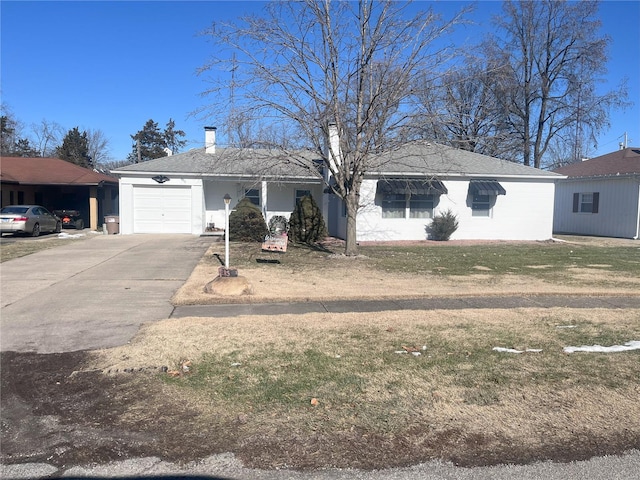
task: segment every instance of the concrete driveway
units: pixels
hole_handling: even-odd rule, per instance
[[[69,240],[69,245],[50,249],[0,264],[0,350],[5,351],[52,353],[109,347],[127,343],[138,330],[142,323],[168,318],[172,311],[171,296],[185,282],[211,242],[211,238],[188,235],[97,235],[80,241]]]

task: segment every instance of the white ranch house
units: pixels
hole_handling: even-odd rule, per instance
[[[459,227],[451,239],[545,240],[552,237],[555,184],[563,176],[498,159],[437,144],[419,143],[376,158],[377,171],[366,173],[362,186],[357,224],[357,241],[423,240],[428,238],[428,227],[434,215],[450,209],[458,216]],[[319,168],[316,173],[283,162],[276,156],[262,150],[215,148],[215,128],[205,128],[205,147],[113,170],[120,180],[120,233],[178,233],[203,234],[209,226],[224,227],[224,194],[230,194],[232,209],[242,197],[248,197],[260,207],[267,221],[274,215],[290,216],[297,198],[310,193],[322,209],[331,236],[345,238],[346,220],[343,202],[325,186],[332,179],[322,177],[323,170]],[[308,164],[314,164],[314,156],[308,151]]]

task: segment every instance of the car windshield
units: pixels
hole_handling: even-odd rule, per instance
[[[9,207],[4,207],[0,210],[0,214],[25,214],[29,208],[25,207],[19,207],[7,206]]]

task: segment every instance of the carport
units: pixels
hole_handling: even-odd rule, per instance
[[[118,210],[118,180],[112,177],[57,158],[3,157],[0,167],[1,206],[21,204],[34,204],[41,205],[50,210],[77,210],[86,225],[95,230],[102,224],[106,215],[116,214]]]

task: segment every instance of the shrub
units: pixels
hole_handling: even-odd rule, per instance
[[[303,196],[296,204],[290,218],[290,240],[297,243],[313,244],[323,239],[327,236],[327,232],[321,210],[314,201],[312,196]]]
[[[252,241],[261,242],[263,241],[268,232],[267,226],[261,211],[247,198],[243,198],[236,206],[229,216],[229,239],[233,241],[252,242]]]
[[[277,215],[270,218],[268,226],[270,235],[276,235],[287,234],[289,227],[289,223],[286,217]]]
[[[429,229],[432,239],[439,241],[447,241],[453,233],[457,230],[458,226],[457,216],[450,210],[446,210],[448,211],[442,212],[434,217],[430,226]]]

